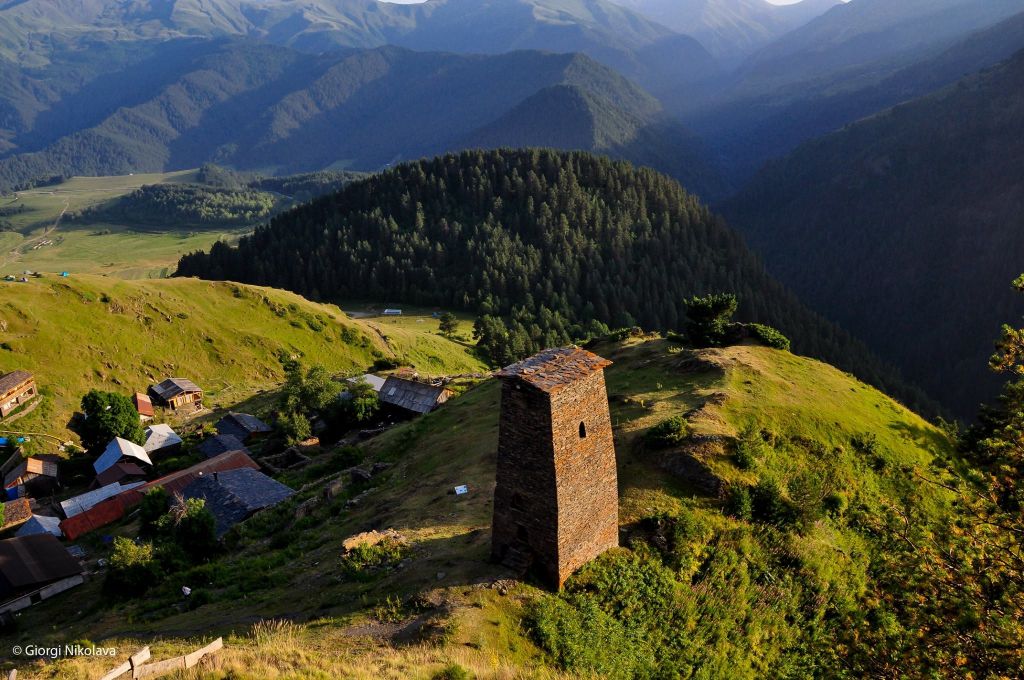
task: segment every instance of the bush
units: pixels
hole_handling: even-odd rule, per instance
[[[140,534],[148,536],[155,535],[160,518],[166,514],[170,505],[170,498],[167,492],[160,486],[155,486],[144,494],[139,510],[141,526]]]
[[[751,494],[749,488],[745,485],[736,485],[730,488],[726,501],[724,509],[726,514],[740,520],[751,521],[753,514],[753,508]]]
[[[774,328],[761,324],[753,323],[748,325],[752,337],[764,345],[776,349],[789,351],[791,347],[791,342],[786,336]]]
[[[407,552],[407,546],[399,541],[386,539],[376,544],[360,544],[351,549],[342,557],[341,564],[343,572],[349,577],[358,580],[368,580],[376,573],[392,567],[403,559]]]
[[[658,424],[650,429],[646,435],[646,441],[651,445],[657,448],[667,448],[680,445],[689,435],[689,426],[683,416],[674,416]]]
[[[738,307],[738,300],[735,295],[723,293],[691,298],[684,301],[687,317],[686,330],[691,343],[696,347],[718,346],[724,343],[726,339],[726,333],[730,322]]]
[[[751,506],[753,519],[764,523],[782,525],[792,522],[794,518],[793,509],[784,497],[781,489],[776,481],[769,479],[761,479],[751,492]]]
[[[431,676],[431,680],[470,680],[475,676],[466,669],[460,665],[455,663],[451,663],[441,670],[435,673]]]
[[[104,586],[108,592],[129,596],[141,595],[158,582],[162,572],[157,562],[154,547],[151,543],[137,543],[127,538],[119,536],[114,539],[113,551],[109,559],[109,569]]]
[[[733,460],[740,469],[749,470],[755,467],[763,458],[767,451],[767,445],[759,429],[751,425],[747,427],[742,431],[733,453]]]

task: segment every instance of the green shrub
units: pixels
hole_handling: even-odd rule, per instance
[[[761,479],[751,492],[751,506],[753,519],[768,524],[784,525],[793,521],[794,517],[793,509],[783,495],[781,488],[775,480],[769,479]]]
[[[656,425],[650,429],[646,435],[646,441],[652,446],[656,448],[669,448],[680,444],[689,436],[689,426],[683,416],[674,416]]]
[[[764,345],[776,349],[788,351],[791,349],[791,343],[789,339],[776,329],[766,325],[755,323],[748,324],[752,337]]]
[[[753,508],[751,494],[749,488],[745,485],[735,485],[729,490],[724,509],[726,514],[740,520],[751,521],[753,514]]]
[[[431,676],[431,680],[472,680],[475,676],[462,666],[456,663],[451,663],[444,668],[438,671]]]
[[[376,544],[360,544],[351,549],[342,557],[341,564],[343,573],[348,577],[355,580],[369,580],[377,573],[385,570],[395,565],[405,557],[408,551],[406,544],[396,540],[386,539]]]
[[[740,469],[747,470],[753,469],[764,457],[767,451],[767,445],[759,429],[752,425],[745,428],[741,433],[733,453],[733,460]]]
[[[738,308],[738,298],[732,294],[723,293],[690,298],[684,301],[687,317],[686,331],[692,345],[696,347],[718,346],[724,343],[726,339],[726,333],[732,318]]]
[[[135,596],[143,594],[160,580],[162,572],[156,558],[155,550],[152,543],[137,543],[127,538],[119,536],[114,539],[113,551],[109,559],[109,568],[104,586],[108,592],[124,596]]]

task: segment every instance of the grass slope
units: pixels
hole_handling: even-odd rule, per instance
[[[85,222],[64,220],[64,213],[75,213],[118,199],[145,185],[196,181],[195,170],[186,171],[98,177],[73,177],[57,185],[40,187],[0,197],[0,209],[25,208],[3,219],[10,223],[11,231],[0,232],[0,275],[19,274],[23,271],[61,272],[105,274],[130,279],[165,277],[174,272],[176,261],[186,253],[211,246],[219,240],[234,241],[249,230],[225,228],[188,231],[166,230],[136,230],[129,225],[92,221]]]
[[[368,488],[358,488],[313,510],[310,517],[293,523],[294,505],[252,523],[238,547],[215,568],[200,568],[182,578],[209,591],[211,602],[191,612],[176,612],[178,582],[153,593],[147,602],[83,608],[63,618],[60,632],[46,623],[61,601],[37,606],[25,614],[17,638],[34,641],[83,638],[118,646],[123,657],[151,638],[160,640],[154,650],[159,659],[200,645],[197,636],[230,635],[227,650],[203,678],[326,677],[432,678],[453,661],[482,677],[559,677],[522,627],[523,614],[542,594],[535,588],[499,580],[508,574],[487,562],[498,425],[498,383],[488,380],[434,413],[391,430],[364,445],[366,459],[392,463]],[[695,433],[733,436],[753,421],[775,432],[776,446],[756,471],[739,470],[724,451],[704,456],[713,472],[728,483],[768,474],[785,480],[809,465],[835,473],[853,506],[910,501],[941,517],[948,501],[935,488],[915,481],[904,471],[927,467],[934,454],[949,454],[949,444],[938,430],[879,392],[822,363],[762,347],[746,346],[701,351],[675,350],[664,340],[640,338],[594,348],[616,362],[607,372],[620,475],[620,524],[630,532],[640,520],[662,511],[695,513],[712,525],[724,542],[745,524],[722,515],[720,499],[665,471],[642,441],[647,428],[672,415],[686,414]],[[867,578],[862,536],[825,519],[793,538],[789,551],[800,559],[791,569],[821,586],[823,597],[861,598]],[[727,660],[730,678],[769,674],[775,646],[758,627],[762,611],[741,601],[744,592],[732,584],[708,590],[699,585],[708,568],[682,591],[737,598],[736,602],[712,602],[693,622],[694,641],[735,611],[751,613],[750,628],[737,624],[730,642],[707,643],[706,671]],[[340,541],[357,531],[394,526],[413,544],[405,565],[362,581],[343,578],[339,563]],[[85,678],[110,663],[81,659],[21,668],[26,677]],[[890,463],[880,468],[850,446],[852,437],[874,434]],[[326,453],[295,485],[308,481],[296,502],[320,496],[315,470],[331,465]],[[78,591],[77,601],[85,603],[98,596],[98,578]],[[254,620],[288,618],[295,624],[252,630]],[[459,498],[447,492],[456,484],[469,484],[470,494]],[[746,540],[755,550],[761,534]],[[356,506],[344,504],[358,492]]]
[[[232,284],[213,284],[188,279],[133,281],[77,275],[64,279],[51,276],[26,283],[0,283],[0,320],[5,324],[0,359],[0,370],[27,369],[35,374],[43,396],[42,405],[16,422],[17,429],[68,436],[64,427],[83,394],[93,387],[123,392],[139,390],[172,374],[191,378],[206,389],[208,406],[233,405],[264,389],[275,387],[283,378],[280,358],[295,357],[309,364],[320,364],[335,372],[364,371],[378,357],[394,357],[413,364],[424,374],[460,373],[481,368],[464,346],[437,336],[437,321],[415,329],[399,326],[382,327],[371,320],[350,320],[337,307],[312,303],[296,295],[280,291]]]

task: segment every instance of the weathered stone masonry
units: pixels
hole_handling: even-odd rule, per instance
[[[502,393],[492,547],[493,559],[515,568],[529,567],[550,584],[560,588],[574,571],[607,549],[618,545],[618,497],[615,453],[603,369],[611,362],[579,348],[548,350],[500,371]]]

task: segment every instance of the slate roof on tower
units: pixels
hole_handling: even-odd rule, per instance
[[[584,349],[572,346],[563,348],[545,350],[529,358],[513,364],[499,371],[497,375],[503,378],[517,378],[545,392],[554,392],[614,363]]]

